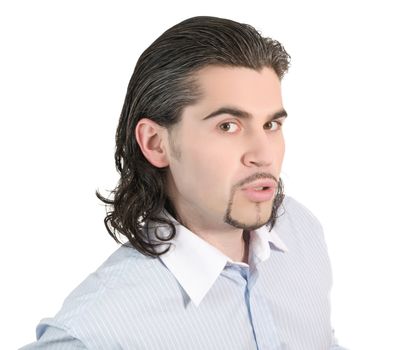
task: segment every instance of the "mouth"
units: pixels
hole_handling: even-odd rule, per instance
[[[249,188],[242,190],[244,194],[250,201],[255,202],[264,202],[269,201],[274,198],[275,192],[275,187],[267,187],[262,189],[256,188]]]
[[[255,202],[263,202],[271,200],[274,196],[276,191],[276,183],[272,180],[259,180],[246,186],[241,189],[244,194],[250,201]]]
[[[273,180],[268,179],[264,180],[259,180],[242,187],[242,190],[246,190],[253,189],[259,191],[269,190],[271,188],[276,188],[276,182]]]
[[[266,190],[270,188],[269,186],[260,186],[262,187],[258,187],[252,188],[256,191],[262,191]]]

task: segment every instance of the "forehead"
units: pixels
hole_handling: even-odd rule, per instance
[[[201,102],[205,104],[214,105],[225,103],[240,104],[251,109],[255,108],[263,112],[263,109],[276,109],[282,106],[281,89],[281,84],[277,75],[273,69],[269,67],[265,67],[260,70],[255,70],[243,67],[215,66],[207,66],[195,73],[195,78],[201,94]]]

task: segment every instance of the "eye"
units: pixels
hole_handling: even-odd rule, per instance
[[[276,121],[271,121],[269,122],[265,125],[269,127],[267,128],[271,130],[271,131],[275,131],[280,129],[282,125],[282,122]],[[273,123],[277,125],[273,127],[275,128],[272,128]],[[265,126],[264,128],[266,128]]]
[[[233,133],[237,131],[238,127],[237,123],[233,122],[227,122],[220,124],[219,127],[221,130],[227,133]]]

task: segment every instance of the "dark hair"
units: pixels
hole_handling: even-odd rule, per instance
[[[272,68],[281,80],[289,68],[290,57],[283,47],[278,41],[263,37],[252,26],[221,18],[204,16],[199,16],[184,20],[167,30],[144,51],[138,60],[129,83],[116,134],[116,145],[115,160],[120,179],[115,189],[111,192],[114,196],[113,200],[105,198],[96,191],[96,196],[110,207],[104,220],[105,225],[110,235],[120,244],[117,232],[126,237],[131,245],[140,252],[149,256],[159,256],[168,250],[170,246],[158,253],[156,247],[174,238],[176,231],[173,223],[159,215],[164,208],[173,216],[177,216],[165,190],[165,175],[168,168],[156,168],[144,157],[135,138],[135,128],[140,118],[147,117],[158,124],[169,129],[178,122],[184,107],[198,101],[200,94],[193,75],[200,69],[209,65],[234,66],[245,67],[257,70],[267,67]],[[153,241],[148,237],[144,228],[149,221],[170,226],[170,234],[165,238],[156,236],[157,240]],[[277,217],[277,211],[284,198],[282,182],[279,178],[277,195],[274,199],[272,213],[268,223],[271,231]]]

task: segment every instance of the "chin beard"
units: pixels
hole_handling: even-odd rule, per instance
[[[232,217],[231,212],[232,202],[231,200],[229,204],[223,219],[224,222],[234,227],[243,229],[249,231],[257,229],[265,225],[269,226],[269,231],[271,231],[275,224],[276,220],[278,217],[278,210],[282,203],[285,197],[284,192],[284,187],[281,178],[279,178],[276,195],[273,200],[272,205],[270,217],[266,221],[262,220],[260,215],[257,216],[255,223],[251,224],[247,224],[243,222],[237,220]]]
[[[262,220],[260,215],[257,215],[255,222],[251,224],[248,224],[237,220],[231,216],[231,212],[228,208],[224,217],[224,222],[236,228],[239,228],[247,231],[251,231],[259,228],[263,226],[269,222],[269,218],[268,220]],[[258,206],[258,204],[255,205]]]
[[[251,225],[246,224],[238,221],[230,217],[228,218],[227,218],[225,222],[236,228],[239,228],[248,231],[252,231],[257,229],[265,225],[268,221],[263,223],[258,223]]]

